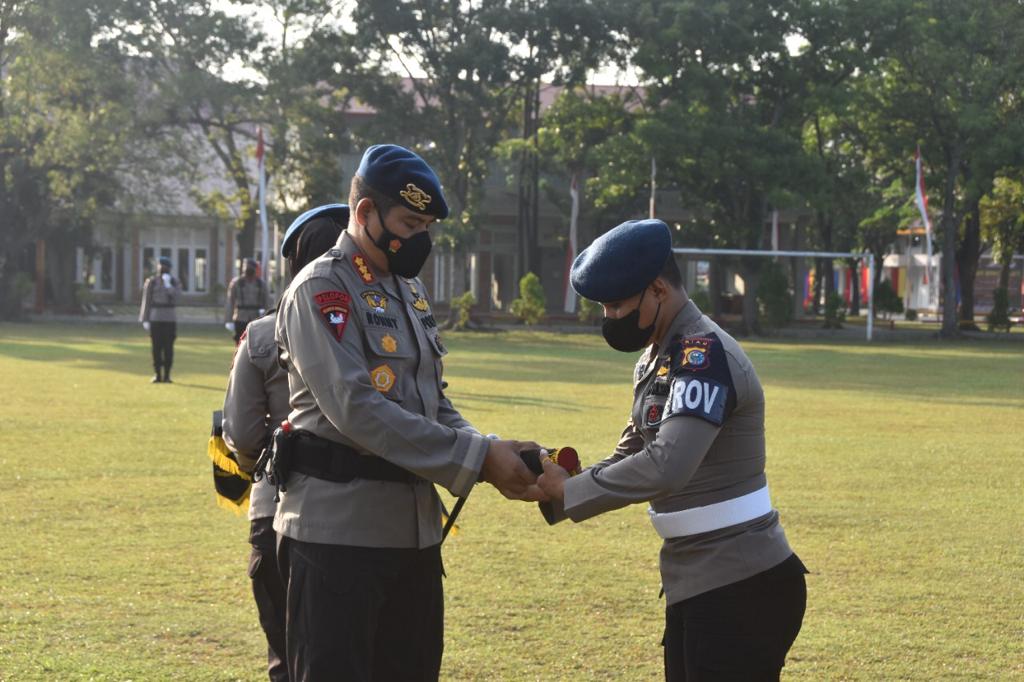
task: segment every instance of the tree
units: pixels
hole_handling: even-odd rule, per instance
[[[986,241],[992,244],[993,260],[1001,266],[997,289],[1008,289],[1010,270],[1015,253],[1024,253],[1024,178],[1019,170],[1015,176],[1002,175],[994,180],[992,192],[980,201],[980,220],[982,233]]]
[[[710,4],[693,0],[672,3],[651,0],[639,4],[631,34],[641,37],[634,61],[651,80],[648,86],[660,125],[647,128],[650,132],[671,130],[671,135],[645,140],[658,162],[659,175],[665,174],[681,189],[683,202],[710,220],[716,245],[748,249],[766,248],[769,235],[766,225],[771,206],[785,205],[805,172],[805,159],[799,134],[805,116],[800,106],[813,65],[821,68],[814,52],[791,55],[784,38],[798,29],[799,3],[781,0],[753,4],[732,0]],[[738,266],[744,281],[743,328],[746,333],[758,332],[757,288],[763,262],[756,258],[742,258]]]
[[[127,85],[124,61],[103,40],[107,8],[103,2],[71,2],[67,0],[40,0],[30,3],[13,0],[0,0],[0,217],[0,317],[16,316],[21,310],[14,279],[22,253],[35,240],[43,240],[47,247],[47,301],[62,307],[74,307],[75,299],[72,277],[76,247],[89,248],[92,227],[98,210],[112,206],[119,196],[125,153],[134,128],[130,108],[132,93]]]
[[[929,184],[940,192],[943,289],[943,336],[957,335],[956,270],[957,241],[964,216],[969,214],[967,251],[963,260],[976,263],[978,247],[970,241],[978,229],[976,202],[988,191],[997,168],[983,161],[994,150],[1014,141],[1022,103],[1019,95],[1024,84],[1024,54],[1018,48],[1024,38],[1024,7],[1012,0],[996,0],[984,3],[963,3],[952,0],[933,0],[900,6],[895,27],[903,39],[892,42],[891,57],[883,65],[888,87],[885,114],[904,125],[922,141],[923,155],[935,171]],[[911,158],[910,137],[905,139],[903,158]],[[973,266],[967,274],[973,282]]]

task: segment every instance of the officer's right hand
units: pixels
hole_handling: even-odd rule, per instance
[[[488,482],[499,490],[508,499],[532,501],[547,501],[547,496],[536,484],[537,477],[530,471],[519,456],[514,441],[490,440],[481,472],[481,480]]]
[[[142,324],[144,330],[148,332],[149,330],[150,332],[150,324],[148,321],[144,321]]]
[[[231,322],[225,322],[224,326],[226,330],[230,332],[234,332],[235,330],[234,324]]]

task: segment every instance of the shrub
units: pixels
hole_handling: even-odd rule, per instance
[[[761,281],[758,287],[757,297],[762,320],[767,327],[774,328],[780,328],[789,322],[792,314],[793,296],[786,273],[780,264],[772,262],[764,269]]]
[[[993,294],[994,298],[992,311],[986,317],[989,331],[994,331],[999,329],[1003,329],[1009,333],[1011,326],[1011,322],[1009,316],[1009,299],[1007,287],[999,287],[994,290]]]
[[[469,326],[471,309],[477,303],[472,291],[467,291],[461,295],[454,298],[451,303],[453,310],[457,311],[457,318],[454,324],[454,329],[459,330],[465,330]]]
[[[842,328],[842,324],[845,320],[845,301],[837,292],[831,292],[827,297],[825,303],[824,327],[828,329],[838,329]]]
[[[533,325],[540,321],[544,315],[546,308],[546,302],[544,292],[538,276],[529,271],[519,282],[520,297],[512,301],[510,309],[512,313],[518,317],[527,325]]]
[[[877,312],[882,313],[884,319],[888,319],[891,315],[903,312],[904,309],[902,301],[893,288],[891,282],[887,280],[883,280],[874,290],[874,307]]]
[[[578,319],[583,323],[594,323],[598,320],[603,317],[603,312],[601,304],[582,297],[578,299],[579,304],[578,315]]]
[[[908,321],[916,321],[918,318],[918,312],[914,309],[907,309],[905,313],[905,319]]]

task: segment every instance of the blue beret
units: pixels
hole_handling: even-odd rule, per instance
[[[639,293],[658,277],[672,252],[671,234],[667,225],[661,219],[626,221],[600,236],[578,255],[572,266],[570,274],[571,285],[578,294],[588,299],[603,303],[627,299]]]
[[[286,258],[294,250],[300,233],[304,225],[314,218],[321,217],[331,217],[345,228],[349,220],[349,208],[347,204],[335,203],[321,206],[308,210],[295,219],[285,232],[281,245],[281,255]]]
[[[372,189],[419,213],[433,216],[440,220],[447,218],[449,211],[439,179],[427,163],[412,151],[392,144],[370,146],[365,152],[356,173]]]
[[[171,268],[174,266],[170,258],[165,256],[159,257],[159,264],[166,267]]]

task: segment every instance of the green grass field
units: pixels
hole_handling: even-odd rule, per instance
[[[783,675],[791,680],[1024,679],[1024,343],[881,345],[757,341],[745,343],[767,389],[769,480],[790,540],[810,569],[808,613]],[[0,516],[0,679],[191,680],[263,679],[264,646],[246,576],[248,522],[215,507],[206,448],[210,412],[220,406],[233,347],[223,329],[184,327],[176,347],[175,385],[150,385],[148,339],[136,326],[108,325],[0,325]],[[447,543],[445,680],[653,680],[661,676],[662,601],[658,600],[657,538],[641,505],[588,521],[548,528],[532,506],[508,501],[481,485],[466,504],[459,534]],[[632,358],[609,350],[599,336],[516,333],[447,336],[449,396],[480,429],[552,445],[573,444],[590,463],[609,452],[628,414]]]

